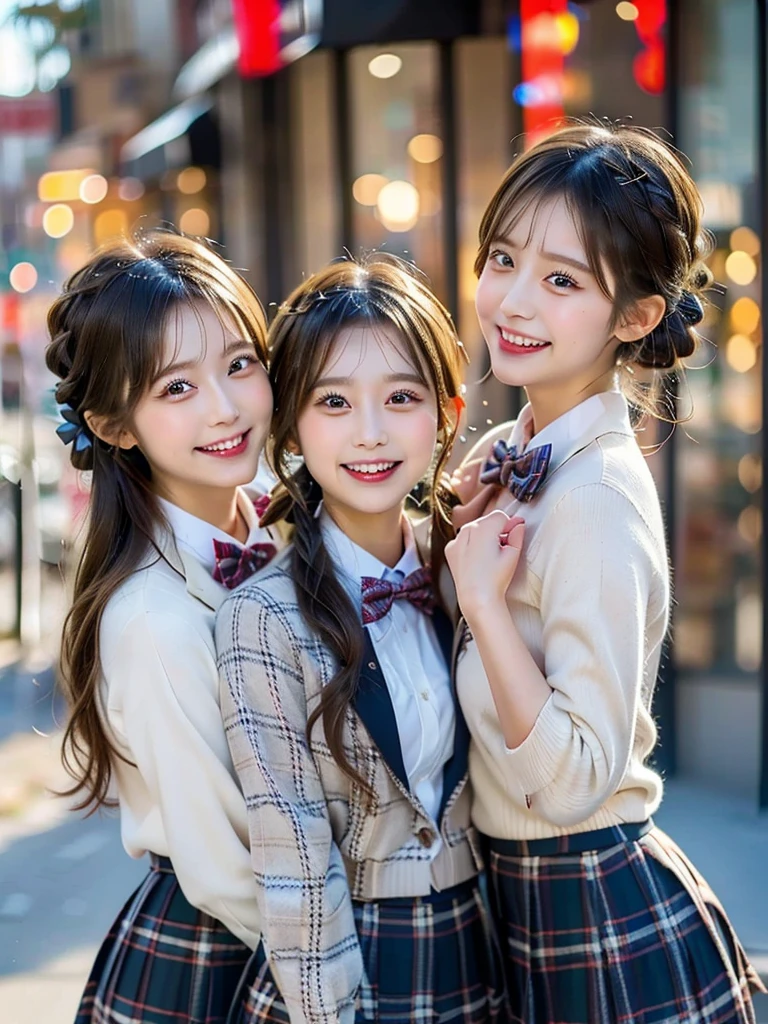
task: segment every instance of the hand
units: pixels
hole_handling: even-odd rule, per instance
[[[511,517],[501,510],[494,511],[463,526],[458,536],[445,547],[445,557],[455,581],[458,602],[463,614],[471,627],[473,618],[481,614],[489,605],[504,601],[507,590],[514,576],[523,546],[525,523],[521,517]]]
[[[457,532],[464,526],[482,515],[492,495],[498,488],[493,484],[481,484],[478,478],[484,464],[484,459],[475,459],[462,465],[456,469],[450,478],[450,489],[458,496],[460,504],[453,507],[452,514],[452,525]]]

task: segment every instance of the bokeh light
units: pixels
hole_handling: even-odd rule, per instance
[[[132,177],[126,177],[119,182],[118,189],[118,196],[122,201],[129,202],[135,201],[139,199],[144,195],[145,189],[144,185],[139,178]]]
[[[102,201],[106,197],[108,190],[108,182],[101,174],[93,174],[85,178],[82,182],[79,189],[79,196],[82,201],[88,204],[96,204]]]
[[[128,234],[128,218],[124,211],[120,209],[115,208],[105,210],[96,216],[93,227],[95,243],[99,245],[113,238]]]
[[[726,358],[729,365],[736,371],[744,374],[755,366],[757,359],[756,347],[750,338],[742,334],[733,334],[726,343]]]
[[[48,236],[52,238],[61,238],[68,234],[74,224],[74,215],[71,207],[66,204],[54,204],[46,209],[42,219],[42,225],[43,229]]]
[[[366,206],[375,206],[381,189],[387,184],[389,179],[380,174],[372,173],[368,173],[362,175],[355,180],[352,189],[354,199],[360,204]]]
[[[384,186],[379,193],[377,201],[377,207],[381,221],[388,230],[395,232],[402,232],[410,230],[418,220],[420,203],[418,190],[409,182],[402,180],[395,180]]]
[[[190,166],[179,172],[176,183],[177,188],[181,193],[189,195],[196,194],[204,189],[207,181],[206,173],[202,168]]]
[[[368,69],[371,75],[377,78],[384,79],[391,78],[399,72],[402,66],[402,59],[397,55],[390,53],[382,53],[373,58],[368,65]]]
[[[440,138],[432,134],[420,134],[415,136],[409,141],[407,149],[409,154],[415,162],[427,164],[432,163],[440,159],[443,153],[443,144]]]
[[[745,286],[751,283],[755,279],[757,272],[755,261],[748,253],[741,250],[738,250],[731,253],[727,258],[725,262],[725,271],[730,280],[739,285]]]
[[[208,212],[201,208],[190,208],[183,213],[179,220],[179,226],[182,231],[187,234],[199,236],[207,236],[210,231],[210,218]]]
[[[736,332],[748,335],[755,331],[760,321],[760,308],[758,303],[749,296],[741,296],[732,306],[729,316],[731,326]]]
[[[38,277],[37,271],[33,264],[26,261],[22,261],[14,265],[9,274],[9,281],[12,288],[19,293],[26,293],[32,290],[37,283]]]
[[[729,242],[731,250],[742,250],[752,257],[756,257],[760,251],[760,240],[757,234],[750,227],[742,226],[733,230],[730,235]]]

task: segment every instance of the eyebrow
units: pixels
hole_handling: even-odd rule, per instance
[[[186,371],[192,369],[200,363],[200,359],[191,360],[176,362],[165,367],[155,376],[154,381],[155,382],[168,375],[182,371]],[[226,344],[221,356],[225,358],[237,351],[247,348],[253,348],[253,343],[246,339],[240,339],[234,338]]]
[[[541,250],[538,254],[545,259],[555,262],[561,262],[590,275],[593,274],[591,267],[587,264],[575,258],[559,253],[555,253]],[[521,249],[510,237],[501,237],[491,241],[490,245],[499,244],[503,244],[513,249]]]
[[[403,382],[416,384],[420,386],[426,386],[424,379],[416,374],[412,373],[394,373],[383,378],[385,383],[399,383]],[[354,378],[348,377],[333,377],[330,376],[319,379],[313,386],[313,391],[322,387],[335,386],[349,386],[355,383]]]

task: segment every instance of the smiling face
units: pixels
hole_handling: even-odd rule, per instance
[[[426,382],[425,374],[409,360],[393,326],[355,326],[341,331],[297,421],[297,441],[309,472],[322,489],[325,508],[337,524],[355,542],[366,548],[366,540],[380,529],[389,529],[398,523],[404,498],[427,473],[434,453],[438,429],[438,412],[434,388]]]
[[[610,386],[622,328],[613,325],[614,307],[591,271],[577,228],[562,198],[530,205],[500,237],[493,239],[479,281],[476,299],[477,314],[489,350],[493,374],[505,384],[525,387],[536,414],[539,405],[543,418],[550,420],[592,395]],[[609,290],[614,288],[609,274],[605,274]]]
[[[182,304],[171,311],[164,337],[164,368],[135,408],[131,429],[123,434],[118,444],[125,449],[137,445],[150,465],[155,493],[197,516],[210,521],[212,508],[221,504],[222,496],[232,495],[237,486],[253,480],[269,427],[272,410],[272,397],[267,374],[258,358],[252,341],[243,337],[233,323],[223,323],[215,311],[204,302]]]

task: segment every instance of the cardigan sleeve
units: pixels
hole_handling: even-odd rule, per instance
[[[540,607],[543,633],[544,673],[552,691],[527,738],[516,748],[505,752],[506,774],[526,794],[537,814],[564,828],[588,819],[618,788],[629,766],[644,674],[645,634],[654,575],[667,556],[630,500],[611,486],[599,483],[580,486],[563,496],[542,525],[535,549],[528,555],[541,575]]]
[[[212,915],[253,950],[261,940],[255,887],[251,871],[244,801],[231,765],[219,709],[218,676],[211,633],[194,630],[181,610],[125,601],[107,609],[102,625],[103,670],[106,686],[105,715],[124,753],[136,766],[147,793],[121,793],[121,814],[133,816],[141,830],[143,817],[159,815],[167,849],[152,852],[169,855],[183,893],[193,906]],[[149,819],[148,830],[156,830]]]
[[[351,1024],[354,1018],[356,993],[362,978],[363,966],[344,864],[333,836],[321,779],[306,738],[307,712],[300,640],[285,625],[279,608],[259,601],[255,588],[247,587],[233,593],[222,605],[217,620],[216,637],[222,683],[222,707],[227,737],[247,803],[252,865],[256,881],[264,942],[275,981],[288,1008],[292,1024]]]

